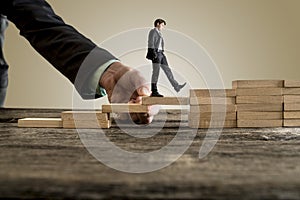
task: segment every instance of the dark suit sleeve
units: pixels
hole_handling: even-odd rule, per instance
[[[149,32],[148,39],[148,50],[146,58],[150,59],[151,60],[155,59],[157,56],[157,54],[155,48],[155,44],[154,29],[153,29]]]
[[[90,40],[81,34],[71,26],[64,23],[64,22],[60,17],[56,15],[48,3],[44,0],[2,0],[1,6],[0,10],[2,14],[6,15],[11,22],[13,22],[20,31],[20,35],[24,36],[36,50],[60,72],[72,82],[79,93],[84,98],[92,98],[85,94],[85,85],[88,81],[88,80],[97,69],[100,66],[108,61],[116,58],[107,51],[98,47]],[[80,81],[76,81],[76,77],[80,69],[81,65],[90,52],[95,49],[97,50],[93,52],[97,55],[93,55],[98,59],[94,62],[88,62],[89,66],[84,69]]]

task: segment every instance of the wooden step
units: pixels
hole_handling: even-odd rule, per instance
[[[61,113],[61,116],[63,120],[75,120],[73,119],[80,120],[90,120],[97,119],[101,121],[105,121],[109,120],[109,113],[103,113],[100,111],[65,111]]]
[[[234,80],[236,81],[232,81],[232,85],[233,89],[242,88],[283,88],[284,84],[284,81],[282,80]]]
[[[282,96],[284,88],[237,88],[236,91],[236,96]]]
[[[262,112],[244,111],[239,111],[241,112],[237,112],[237,120],[264,120],[279,119],[283,119],[283,112]]]
[[[274,127],[282,127],[283,125],[283,120],[237,120],[237,127],[242,128],[257,128]]]
[[[204,120],[199,121],[191,119],[190,118],[188,124],[190,128],[197,128],[201,129],[214,128],[236,128],[237,126],[237,121],[235,120],[220,121],[216,121]]]
[[[110,120],[102,121],[104,120],[99,120],[93,119],[95,120],[64,120],[63,123],[63,128],[70,129],[77,129],[75,128],[82,129],[99,129],[99,128],[103,129],[107,129],[111,127],[111,122]]]
[[[300,80],[285,80],[284,83],[284,87],[293,88],[298,88],[296,87],[300,88]]]
[[[268,104],[270,103],[275,104],[279,104],[283,103],[283,96],[237,96],[236,99],[236,104]]]
[[[237,104],[236,106],[237,112],[242,111],[273,111],[278,111],[282,112],[283,110],[283,106],[282,102],[281,104],[264,103],[266,104]]]
[[[236,110],[236,105],[232,104],[222,105],[224,104],[218,104],[214,105],[208,104],[203,104],[201,105],[191,105],[190,108],[190,112],[194,113],[205,112],[212,112],[212,109],[214,109],[214,112],[235,112]]]
[[[207,105],[211,104],[218,105],[216,104],[225,105],[230,104],[234,105],[236,101],[235,97],[191,97],[190,100],[190,105],[200,105],[204,104]]]
[[[191,89],[190,92],[190,97],[223,97],[235,97],[236,95],[236,90],[234,89]]]
[[[137,104],[106,104],[102,105],[102,112],[105,113],[145,113],[149,112],[149,106],[145,105]]]
[[[190,112],[189,114],[189,118],[192,119],[209,120],[211,120],[212,115],[213,116],[213,120],[235,120],[237,119],[236,112],[232,112],[218,113],[219,112],[214,113],[208,112],[194,113]]]
[[[36,128],[62,128],[63,126],[62,119],[60,118],[25,118],[23,119],[19,119],[18,122],[18,127]]]
[[[300,127],[300,119],[284,119],[283,126],[286,127]]]
[[[189,98],[185,97],[142,97],[142,105],[188,105],[189,103]]]

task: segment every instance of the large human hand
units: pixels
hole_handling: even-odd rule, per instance
[[[132,68],[126,66],[119,62],[115,62],[104,72],[100,80],[100,84],[106,91],[108,95],[108,98],[111,103],[132,103],[141,104],[142,96],[150,96],[150,92],[149,88],[146,84],[145,78],[136,70]],[[131,118],[134,122],[144,124],[148,124],[152,122],[153,118],[159,111],[154,107],[149,106],[149,109],[147,113],[130,113]]]

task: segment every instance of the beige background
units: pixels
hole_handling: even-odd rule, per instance
[[[72,24],[81,32],[98,44],[110,37],[124,31],[152,26],[153,20],[159,17],[164,18],[167,22],[167,28],[178,31],[192,38],[205,48],[219,68],[220,73],[226,87],[231,88],[231,80],[240,79],[300,79],[300,52],[300,0],[179,0],[154,0],[150,1],[140,0],[89,0],[85,1],[63,0],[49,0],[57,14],[63,17],[66,22]],[[5,107],[60,108],[72,108],[73,86],[31,48],[28,42],[18,35],[18,31],[12,23],[6,33],[5,54],[10,66],[9,75],[10,80]],[[123,62],[133,67],[150,64],[144,57],[144,51],[121,57]],[[176,72],[185,71],[190,66],[172,54],[167,54],[170,64]],[[206,87],[202,80],[190,75],[191,87]],[[99,100],[99,104],[105,102],[106,98]],[[187,89],[179,95],[187,95]],[[164,73],[160,77],[164,80]],[[145,34],[145,46],[147,36]]]

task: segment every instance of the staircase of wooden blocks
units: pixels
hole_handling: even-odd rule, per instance
[[[190,91],[190,101],[189,124],[190,128],[219,128],[234,127],[234,123],[230,121],[233,120],[234,114],[233,110],[236,111],[236,127],[241,128],[283,127],[300,127],[300,81],[282,80],[237,80],[232,82],[232,89],[217,90],[215,89],[195,89]],[[222,121],[218,121],[218,116],[222,116]],[[215,107],[215,111],[211,111],[212,107]],[[222,112],[219,112],[220,109],[226,110]],[[224,123],[222,127],[222,122],[223,120]],[[214,117],[211,116],[215,113]]]
[[[191,89],[189,98],[183,97],[142,97],[142,104],[114,104],[102,105],[102,111],[70,111],[62,112],[61,118],[33,118],[21,119],[17,122],[19,127],[35,127],[40,128],[44,127],[57,128],[110,128],[111,124],[110,113],[145,113],[149,112],[149,106],[154,105],[190,105],[188,120],[189,127],[194,128],[227,128],[242,127],[247,128],[270,127],[300,127],[300,81],[278,80],[237,80],[232,82],[232,89]]]
[[[252,128],[259,127],[282,127],[283,123],[282,111],[283,109],[283,95],[282,97],[283,80],[261,80],[245,81],[239,80],[241,81],[233,81],[233,88],[236,89],[236,97],[237,119],[237,127],[248,127]]]
[[[229,89],[224,89],[226,90],[220,89],[195,89],[190,91],[190,110],[188,118],[189,120],[189,127],[194,128],[231,128],[236,127],[236,121],[235,98],[235,90]]]
[[[299,127],[300,125],[300,81],[290,81],[288,80],[284,82],[283,94],[284,110],[283,121],[284,119],[283,125],[286,127]]]

